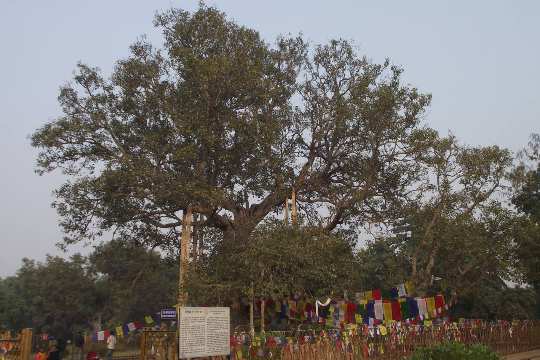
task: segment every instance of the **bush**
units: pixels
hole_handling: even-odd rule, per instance
[[[500,360],[501,357],[484,345],[478,345],[466,346],[460,343],[445,343],[443,344],[429,348],[420,348],[413,354],[410,360]]]

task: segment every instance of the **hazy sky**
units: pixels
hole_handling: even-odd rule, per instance
[[[277,0],[269,1],[225,0],[206,2],[220,8],[239,23],[259,30],[264,38],[270,41],[280,34],[301,32],[313,43],[325,42],[332,38],[341,37],[355,42],[362,53],[379,62],[387,57],[404,67],[406,81],[433,95],[433,103],[425,121],[443,133],[451,131],[467,144],[497,144],[516,150],[524,146],[530,132],[540,132],[540,98],[538,88],[540,80],[540,1],[469,1],[363,0],[349,1]],[[91,1],[7,0],[2,2],[0,17],[0,155],[0,200],[0,276],[14,274],[23,256],[43,260],[46,253],[59,254],[54,244],[63,237],[58,227],[56,213],[50,206],[53,189],[63,181],[60,175],[39,176],[34,173],[35,151],[30,147],[28,136],[36,129],[60,114],[56,99],[59,86],[69,80],[78,60],[99,67],[108,74],[116,60],[127,55],[128,46],[139,36],[145,34],[156,44],[160,43],[160,34],[151,26],[155,11],[172,7],[195,9],[199,1],[97,0]]]

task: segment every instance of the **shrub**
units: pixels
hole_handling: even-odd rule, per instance
[[[449,343],[444,343],[440,345],[428,348],[420,348],[411,356],[410,360],[500,360],[501,357],[484,345],[475,345],[467,346],[460,343],[451,342]]]

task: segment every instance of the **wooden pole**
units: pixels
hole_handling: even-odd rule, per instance
[[[252,341],[253,341],[255,335],[254,316],[254,285],[252,281],[251,283],[250,296],[250,303],[249,301],[250,306],[249,308],[250,312],[249,317],[250,315],[250,333]]]
[[[289,200],[288,197],[285,201],[284,208],[284,223],[287,224],[289,223],[289,203],[288,205]]]
[[[196,213],[197,214],[193,214],[193,221],[192,242],[192,260],[194,264],[196,264],[198,260],[199,250],[199,235],[197,223],[199,219],[199,215]]]
[[[297,225],[297,213],[296,194],[295,189],[293,188],[291,196],[291,200],[292,204],[291,213],[292,224],[295,225]]]
[[[23,360],[30,360],[32,349],[32,345],[33,333],[32,329],[28,328],[26,328],[21,331],[20,344],[20,359]]]
[[[187,274],[188,265],[189,261],[189,246],[191,238],[192,212],[190,207],[183,213],[182,229],[180,249],[179,279],[178,288],[178,307],[185,306],[187,299],[187,294],[185,290]]]
[[[261,303],[261,330],[260,328],[261,333],[264,333],[265,331],[265,300],[266,299],[262,298]]]
[[[191,237],[192,211],[189,207],[183,211],[182,230],[180,244],[179,269],[178,289],[177,306],[176,305],[177,313],[177,332],[176,336],[179,340],[180,332],[180,317],[181,307],[185,306],[187,303],[186,281],[189,258],[189,246]],[[141,346],[146,346],[146,340],[143,332],[143,336],[141,342]],[[146,354],[143,353],[142,360],[145,360]]]

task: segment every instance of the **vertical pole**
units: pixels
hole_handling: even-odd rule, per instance
[[[183,211],[182,230],[180,245],[179,268],[178,290],[177,307],[177,339],[179,339],[180,333],[180,313],[181,307],[185,306],[187,302],[187,294],[185,290],[185,283],[187,275],[187,271],[189,258],[189,245],[191,237],[192,212],[190,207]],[[145,341],[143,336],[143,345],[146,346]],[[145,353],[142,359],[144,360]]]
[[[292,204],[291,213],[292,224],[295,225],[297,225],[297,213],[296,194],[294,187],[292,190],[291,199]]]
[[[289,201],[288,197],[285,201],[284,208],[284,222],[287,226],[289,222]]]
[[[20,344],[20,359],[23,360],[28,360],[30,359],[32,344],[32,340],[33,334],[32,329],[28,328],[26,328],[21,331]]]
[[[192,260],[194,264],[197,263],[199,253],[198,240],[199,235],[197,223],[199,219],[199,215],[197,214],[193,214],[193,222],[192,243]]]
[[[178,290],[178,303],[180,307],[185,305],[187,301],[187,295],[185,289],[185,284],[187,276],[187,271],[189,259],[189,246],[191,238],[192,212],[191,208],[188,208],[183,215],[182,229],[180,249],[179,279]]]
[[[260,328],[261,333],[264,333],[265,331],[265,298],[263,297],[261,301],[261,330]]]
[[[253,340],[255,336],[254,317],[254,285],[252,281],[251,283],[250,296],[250,308],[249,306],[250,314],[250,331],[251,339],[253,342]]]

